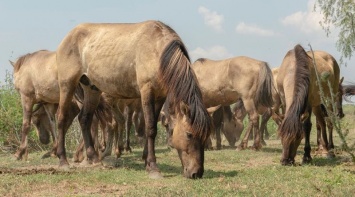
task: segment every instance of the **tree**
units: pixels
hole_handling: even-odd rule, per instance
[[[318,6],[323,16],[323,21],[320,21],[320,24],[325,31],[327,36],[331,33],[330,28],[333,24],[334,27],[339,29],[339,33],[338,38],[336,45],[337,49],[342,55],[340,59],[340,63],[343,63],[344,58],[351,59],[352,55],[354,55],[355,49],[355,0],[318,0],[315,4],[315,10]]]

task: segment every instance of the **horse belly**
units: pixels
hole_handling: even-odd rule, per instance
[[[124,64],[119,66],[96,66],[90,67],[89,71],[87,75],[88,77],[96,87],[102,91],[119,98],[139,98],[140,95],[135,69],[133,64]]]

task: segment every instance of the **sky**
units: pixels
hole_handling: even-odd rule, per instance
[[[315,0],[255,0],[251,1],[243,0],[151,0],[130,1],[110,0],[63,0],[59,1],[37,0],[0,0],[0,86],[5,80],[6,72],[12,74],[13,69],[8,60],[14,61],[22,55],[44,49],[55,51],[57,47],[68,32],[77,25],[84,22],[105,23],[124,23],[139,22],[147,20],[159,20],[170,26],[180,35],[188,50],[192,61],[202,57],[212,59],[224,59],[236,56],[247,56],[263,61],[268,62],[271,68],[278,67],[281,63],[285,54],[297,44],[301,44],[308,51],[311,45],[314,50],[323,50],[329,52],[338,60],[342,55],[336,50],[337,30],[333,28],[329,38],[319,24],[322,16],[319,11],[314,11]],[[341,65],[341,76],[345,77],[345,82],[355,82],[355,60],[347,60],[347,66]]]

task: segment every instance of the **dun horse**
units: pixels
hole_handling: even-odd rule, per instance
[[[320,76],[327,75],[326,80],[322,80],[322,86],[325,96],[329,98],[331,94],[337,95],[339,84],[339,73],[334,67],[338,65],[329,64],[321,55],[317,55],[318,51],[313,54],[316,56],[309,56],[300,45],[296,45],[293,50],[289,51],[284,58],[282,64],[279,69],[277,80],[277,85],[282,102],[285,106],[285,116],[278,130],[280,134],[283,150],[281,161],[282,165],[294,164],[297,149],[304,135],[305,135],[305,152],[303,158],[303,162],[310,162],[312,158],[310,154],[311,147],[309,141],[311,126],[310,116],[313,108],[313,112],[324,129],[324,117],[321,113],[321,101],[319,93],[319,88],[317,84],[316,73]],[[323,129],[321,144],[328,152],[328,144]],[[325,81],[329,81],[334,92],[332,92]],[[313,60],[317,66],[316,70],[313,64]]]
[[[21,143],[14,156],[19,160],[23,158],[23,156],[27,157],[27,145],[28,137],[27,137],[31,127],[31,119],[33,111],[33,106],[40,102],[46,113],[41,109],[37,112],[42,118],[46,118],[50,123],[49,130],[43,129],[36,129],[39,133],[40,141],[45,144],[49,143],[49,136],[48,132],[50,131],[53,138],[53,150],[48,154],[54,154],[57,145],[55,138],[56,134],[55,129],[55,115],[57,106],[56,105],[59,101],[59,88],[57,78],[56,56],[55,52],[43,50],[22,56],[14,63],[10,62],[14,67],[14,83],[16,90],[20,93],[23,112]],[[79,110],[75,102],[69,101],[69,108],[70,112],[68,118],[72,120],[79,111]],[[45,125],[41,124],[36,118],[35,124],[40,127]]]
[[[183,168],[184,176],[190,178],[201,178],[204,171],[204,144],[210,134],[211,126],[211,120],[202,102],[202,96],[194,73],[190,66],[189,56],[185,47],[179,36],[173,29],[159,21],[147,21],[142,23],[126,24],[81,24],[74,28],[62,41],[57,50],[58,76],[60,91],[60,99],[58,113],[58,145],[57,154],[59,158],[60,167],[66,168],[69,164],[66,157],[65,145],[65,135],[70,123],[67,118],[69,105],[74,93],[75,87],[81,82],[84,86],[84,104],[78,118],[82,128],[88,160],[94,163],[99,162],[99,158],[94,149],[91,135],[89,131],[91,124],[93,113],[98,103],[99,95],[103,92],[118,98],[141,98],[146,128],[146,143],[143,155],[145,166],[151,178],[162,178],[156,161],[155,150],[155,138],[157,134],[157,122],[160,110],[167,96],[171,107],[175,109],[178,125],[173,129],[172,144],[177,149]]]
[[[273,105],[272,96],[273,82],[272,73],[267,63],[262,61],[243,56],[217,61],[216,61],[203,58],[196,60],[192,66],[195,72],[201,88],[205,106],[210,107],[221,105],[230,105],[234,103],[239,99],[243,101],[246,111],[249,115],[249,127],[242,141],[238,147],[238,149],[243,149],[247,148],[249,133],[253,131],[255,132],[253,148],[257,150],[261,148],[261,145],[259,131],[259,116],[258,112],[260,107],[269,108]]]

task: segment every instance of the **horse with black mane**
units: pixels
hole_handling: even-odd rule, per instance
[[[91,135],[89,131],[94,111],[98,103],[100,93],[104,92],[116,98],[130,99],[141,98],[145,122],[146,143],[143,153],[146,168],[151,178],[163,178],[156,162],[155,149],[155,138],[157,134],[157,124],[159,113],[166,98],[174,110],[177,123],[172,136],[172,144],[177,149],[183,168],[184,176],[190,178],[201,178],[204,171],[204,144],[210,134],[211,126],[211,120],[202,102],[202,95],[194,72],[191,68],[188,53],[181,39],[173,29],[159,21],[146,21],[141,23],[81,24],[71,30],[62,41],[57,50],[58,76],[60,91],[60,99],[58,111],[58,147],[57,151],[60,167],[65,168],[69,167],[65,149],[65,135],[70,124],[67,118],[69,105],[77,85],[82,83],[84,91],[84,103],[78,118],[82,128],[88,161],[95,163],[100,162],[98,155],[94,148]]]
[[[333,153],[329,151],[327,138],[325,130],[325,122],[321,107],[322,101],[320,97],[320,88],[317,81],[317,76],[325,76],[323,80],[319,80],[326,98],[331,98],[331,95],[337,95],[338,101],[342,98],[337,94],[340,80],[338,65],[332,61],[328,61],[331,57],[325,52],[315,50],[314,55],[310,52],[306,52],[301,45],[296,45],[293,49],[289,51],[284,58],[282,64],[279,68],[278,76],[276,81],[278,90],[282,101],[285,107],[285,115],[278,129],[281,139],[283,150],[281,161],[282,165],[294,164],[297,149],[303,137],[305,136],[305,143],[303,161],[305,164],[312,160],[310,153],[311,149],[310,144],[311,118],[312,110],[317,119],[317,123],[321,128],[321,133],[320,142],[323,148],[324,153],[331,157]],[[330,105],[331,101],[327,103],[323,103],[331,113],[332,109]],[[342,118],[342,109],[338,110],[338,116]],[[328,87],[328,81],[332,87]],[[340,108],[342,105],[336,105]]]

